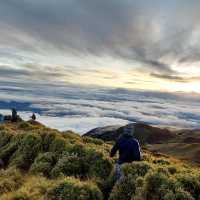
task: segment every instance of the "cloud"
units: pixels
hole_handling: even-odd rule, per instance
[[[151,73],[150,75],[153,77],[163,79],[165,79],[177,82],[187,83],[193,81],[198,81],[200,80],[200,76],[184,77],[174,75],[170,75],[162,74]]]
[[[41,85],[37,88],[33,85],[29,85],[29,90],[21,90],[21,86],[18,85],[19,90],[14,90],[18,88],[7,88],[6,90],[0,87],[0,107],[1,111],[15,106],[21,113],[26,113],[22,116],[26,119],[31,116],[31,112],[37,112],[38,120],[53,128],[57,128],[61,130],[65,130],[72,129],[81,134],[91,129],[99,126],[114,125],[122,125],[133,122],[143,122],[159,126],[181,128],[200,128],[199,124],[200,120],[199,100],[199,96],[192,95],[188,96],[184,96],[184,94],[173,94],[157,92],[145,92],[122,89],[115,89],[79,87],[75,86]],[[7,109],[6,113],[11,113]]]
[[[27,82],[34,82],[37,80],[41,83],[49,83],[53,80],[56,81],[56,79],[59,80],[63,78],[64,77],[70,76],[69,74],[63,73],[62,68],[57,68],[44,65],[28,63],[23,65],[22,65],[19,67],[14,67],[10,65],[0,65],[0,71],[1,77],[0,75],[0,80],[12,81],[13,79],[21,82],[21,81],[27,84]]]
[[[186,64],[189,62],[199,62],[200,46],[198,42],[200,37],[199,16],[200,2],[193,0],[189,1],[185,0],[180,1],[178,0],[174,1],[170,0],[166,2],[159,0],[154,1],[128,0],[120,1],[112,0],[108,1],[88,0],[83,1],[79,0],[70,1],[60,0],[56,1],[50,0],[26,0],[19,1],[11,0],[0,0],[1,5],[0,9],[1,51],[5,51],[5,46],[10,48],[7,53],[7,57],[12,57],[19,60],[20,58],[26,61],[31,59],[36,60],[40,60],[43,55],[46,59],[50,56],[62,55],[64,57],[69,57],[66,55],[73,55],[81,59],[88,55],[100,57],[109,56],[115,59],[121,59],[133,63],[140,63],[142,68],[150,73],[161,72],[168,75],[177,73],[171,66],[175,61],[181,64]],[[54,68],[59,69],[59,65]]]
[[[151,76],[157,78],[170,80],[178,82],[187,82],[190,80],[184,79],[184,78],[179,76],[169,75],[161,74],[151,73]]]

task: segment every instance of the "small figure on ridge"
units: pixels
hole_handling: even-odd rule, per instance
[[[36,116],[34,112],[31,117],[31,118],[34,122],[36,120]]]
[[[17,122],[18,116],[17,117],[17,112],[15,108],[12,108],[12,112],[11,121],[13,122]]]

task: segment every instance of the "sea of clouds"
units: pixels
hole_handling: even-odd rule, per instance
[[[14,87],[8,84],[8,86],[0,86],[0,113],[5,114],[10,114],[10,108],[15,107],[19,112],[23,119],[28,120],[33,112],[37,114],[37,120],[50,127],[58,129],[62,131],[67,130],[73,130],[81,134],[82,134],[94,128],[109,125],[124,125],[133,122],[144,122],[153,125],[175,128],[200,128],[200,99],[198,95],[186,95],[182,93],[174,94],[157,92],[137,91],[122,89],[117,89],[99,88],[74,86],[50,85],[32,85],[34,84],[27,85],[27,89],[18,84]]]

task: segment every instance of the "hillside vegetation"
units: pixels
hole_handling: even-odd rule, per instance
[[[88,137],[82,137],[70,131],[62,133],[56,130],[50,129],[36,122],[22,122],[14,124],[5,124],[0,126],[0,200],[97,200],[101,200],[105,199],[114,200],[200,200],[200,173],[198,168],[161,154],[153,154],[143,148],[143,160],[140,162],[134,162],[130,164],[124,164],[122,168],[123,174],[122,178],[115,184],[113,170],[116,157],[113,159],[109,158],[109,154],[112,144],[103,142],[102,140]]]

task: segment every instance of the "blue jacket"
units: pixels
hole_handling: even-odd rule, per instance
[[[119,138],[113,147],[110,154],[111,157],[115,156],[118,150],[119,152],[119,158],[118,163],[121,164],[128,162],[136,161],[140,161],[141,159],[141,155],[139,142],[136,139],[129,135],[124,135],[120,138]]]

